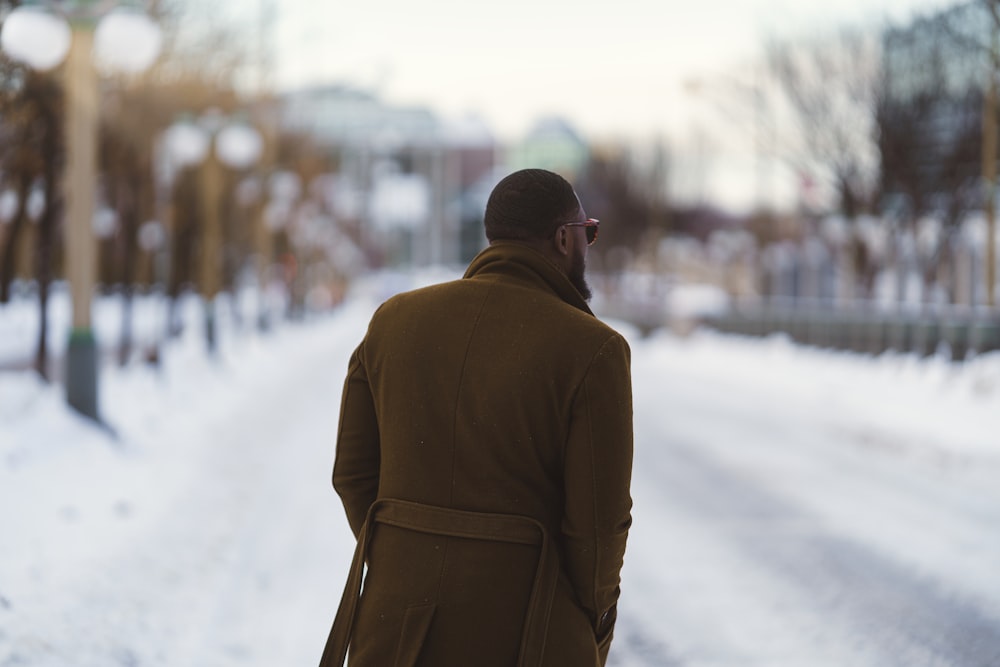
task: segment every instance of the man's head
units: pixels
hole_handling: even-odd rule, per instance
[[[484,223],[486,235],[490,242],[506,240],[522,242],[538,249],[560,266],[583,297],[589,300],[591,291],[584,278],[587,249],[586,230],[583,226],[572,224],[586,221],[586,214],[572,186],[562,176],[543,169],[524,169],[508,175],[497,184],[490,196],[486,207]]]

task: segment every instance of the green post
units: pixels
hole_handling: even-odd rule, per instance
[[[66,359],[66,395],[68,404],[79,413],[96,421],[99,420],[97,375],[98,371],[98,351],[95,338],[90,328],[71,330]]]
[[[205,337],[207,350],[210,355],[214,355],[218,352],[218,347],[216,325],[216,304],[214,298],[206,298],[204,305],[204,317]]]

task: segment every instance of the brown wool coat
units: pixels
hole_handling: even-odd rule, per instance
[[[615,621],[619,579],[631,516],[632,411],[628,345],[620,335],[594,317],[575,288],[555,265],[535,250],[516,243],[498,243],[483,251],[470,265],[463,279],[390,298],[373,316],[367,335],[350,359],[342,403],[333,481],[355,535],[366,539],[367,574],[356,614],[345,601],[338,618],[343,636],[350,634],[351,667],[425,666],[430,667],[597,666],[605,663]],[[517,515],[526,519],[488,518],[434,510],[431,530],[407,509],[412,504],[496,515]],[[403,512],[365,521],[374,502],[401,499]],[[330,644],[323,665],[334,664]]]

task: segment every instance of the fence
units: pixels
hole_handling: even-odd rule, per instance
[[[978,353],[1000,350],[1000,311],[960,306],[926,307],[918,310],[862,304],[851,307],[835,306],[828,302],[816,302],[772,300],[754,303],[737,303],[727,311],[707,316],[701,319],[703,324],[724,332],[755,336],[781,332],[801,344],[873,354],[880,354],[890,350],[913,353],[918,355],[947,354],[954,360],[961,360]]]
[[[868,303],[841,305],[828,300],[787,299],[777,298],[736,301],[701,313],[672,312],[665,298],[617,298],[603,300],[597,309],[600,316],[628,321],[644,335],[667,326],[682,333],[699,324],[727,333],[755,336],[783,333],[799,344],[878,355],[890,350],[920,355],[945,354],[954,360],[961,360],[975,354],[1000,350],[1000,310],[955,305],[915,307]]]

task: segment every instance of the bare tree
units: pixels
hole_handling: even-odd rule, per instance
[[[996,216],[998,124],[998,80],[1000,76],[1000,0],[969,0],[935,17],[941,28],[958,48],[971,53],[972,59],[981,70],[979,77],[986,80],[980,87],[982,91],[981,106],[982,137],[980,156],[982,183],[980,197],[988,225],[987,240],[986,285],[987,301],[989,305],[996,305]]]
[[[876,33],[843,28],[833,35],[807,41],[773,41],[767,45],[767,65],[777,85],[776,94],[768,98],[770,121],[781,128],[780,136],[776,136],[774,150],[780,158],[797,172],[831,188],[835,194],[836,206],[851,226],[848,250],[849,266],[855,292],[870,298],[870,281],[863,278],[875,271],[854,224],[860,214],[870,210],[877,195],[878,156],[875,138],[876,130],[877,86],[881,71],[880,48]]]
[[[170,108],[160,104],[148,87],[141,85],[124,85],[105,97],[106,102],[102,120],[100,153],[102,166],[104,197],[117,214],[118,225],[114,239],[114,253],[111,262],[116,271],[113,279],[120,287],[123,307],[122,324],[118,350],[118,363],[124,365],[130,357],[132,348],[132,309],[138,262],[138,234],[141,223],[152,217],[154,205],[153,140],[170,121]]]
[[[35,88],[41,84],[42,78],[16,65],[5,58],[0,57],[0,145],[0,184],[12,190],[17,196],[18,206],[8,223],[0,255],[0,303],[8,303],[10,296],[10,287],[14,276],[17,248],[28,220],[28,201],[31,190],[42,169],[41,158],[34,135],[37,130],[37,106],[32,100]]]
[[[771,104],[782,128],[781,137],[776,148],[781,158],[798,171],[812,174],[832,187],[836,194],[838,209],[849,219],[853,219],[868,207],[872,199],[878,166],[874,142],[875,132],[876,89],[880,71],[880,50],[876,35],[858,30],[844,29],[829,37],[799,42],[771,42],[767,49],[768,66],[778,85],[778,94]]]
[[[982,59],[973,36],[982,30],[983,6],[978,0],[931,15],[918,17],[907,25],[887,30],[884,37],[884,74],[880,87],[877,118],[881,165],[880,182],[885,210],[916,234],[919,220],[932,216],[943,230],[917,258],[925,296],[942,274],[948,283],[946,267],[954,264],[954,240],[968,212],[981,206],[981,155],[984,138],[981,109],[985,105],[981,73]]]
[[[600,211],[609,221],[607,231],[602,233],[601,249],[597,251],[601,259],[613,248],[626,248],[631,252],[640,251],[651,233],[658,235],[666,232],[669,224],[669,213],[666,186],[668,164],[665,148],[657,144],[648,159],[639,160],[633,152],[625,149],[599,151],[592,154],[576,187],[589,208]]]
[[[0,116],[3,122],[0,131],[0,165],[4,180],[10,183],[19,196],[19,206],[11,222],[0,257],[0,303],[7,302],[14,269],[16,249],[29,214],[30,194],[34,188],[41,188],[43,206],[39,214],[34,250],[33,270],[37,281],[39,305],[39,327],[34,366],[39,375],[47,379],[48,320],[47,315],[49,291],[56,267],[62,206],[59,178],[64,158],[62,88],[53,75],[34,71],[19,66],[0,56],[4,77],[0,92]]]

